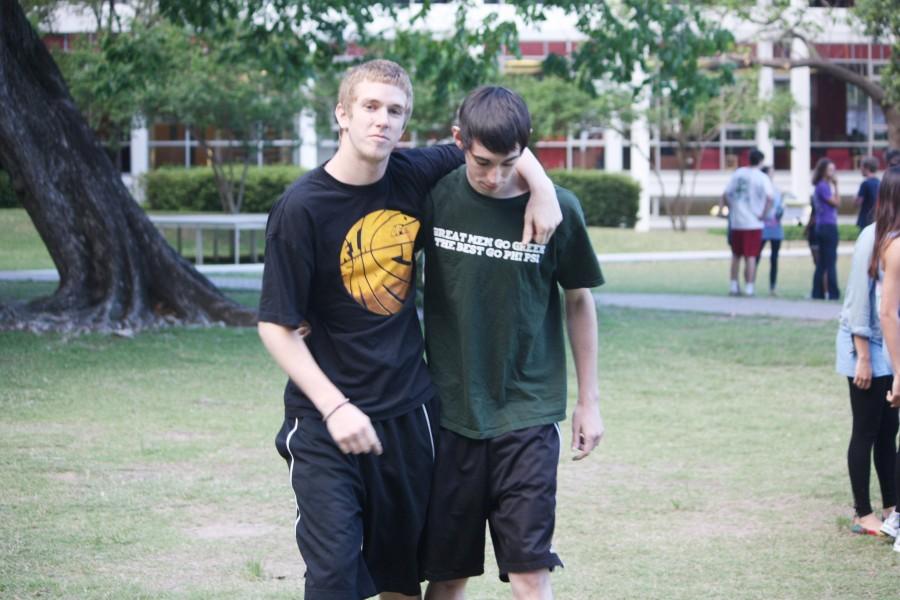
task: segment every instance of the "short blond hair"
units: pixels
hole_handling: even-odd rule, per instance
[[[405,117],[407,121],[411,114],[413,106],[413,91],[411,81],[406,71],[398,64],[390,60],[376,59],[357,65],[346,72],[341,81],[338,94],[338,101],[347,113],[351,112],[351,107],[356,98],[355,91],[357,84],[366,81],[388,84],[397,87],[405,93],[408,99],[405,109]]]

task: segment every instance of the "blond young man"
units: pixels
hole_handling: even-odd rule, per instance
[[[265,347],[289,377],[284,396],[285,419],[275,445],[288,464],[297,506],[296,539],[306,566],[305,598],[313,600],[357,600],[380,593],[383,598],[415,598],[420,594],[417,550],[424,521],[435,452],[432,424],[439,420],[436,395],[423,360],[423,342],[414,304],[415,266],[413,251],[425,196],[435,182],[463,161],[462,154],[452,145],[393,152],[412,112],[413,94],[408,74],[395,63],[376,59],[351,69],[341,83],[335,117],[340,128],[340,147],[332,159],[295,181],[269,213],[259,332]],[[534,218],[528,212],[523,237],[546,241],[561,218],[551,184],[532,156],[523,168],[523,175],[543,199]],[[299,329],[306,322],[310,333],[304,339]]]

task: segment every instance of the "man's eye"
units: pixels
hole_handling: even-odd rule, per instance
[[[401,110],[397,108],[394,108],[390,110],[390,114],[397,116],[401,115],[402,113],[402,111]]]

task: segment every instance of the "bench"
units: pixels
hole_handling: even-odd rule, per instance
[[[240,237],[242,231],[249,231],[252,262],[259,262],[259,255],[256,243],[256,231],[265,231],[267,215],[263,213],[243,214],[200,214],[160,215],[148,215],[150,219],[159,230],[176,228],[176,249],[182,255],[182,229],[194,229],[195,257],[195,264],[203,265],[203,230],[213,230],[213,256],[218,258],[218,231],[223,230],[230,231],[234,264],[240,264]]]

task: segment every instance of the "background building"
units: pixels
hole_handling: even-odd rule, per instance
[[[863,156],[873,155],[881,161],[888,146],[886,121],[878,105],[856,87],[811,68],[779,69],[763,67],[759,79],[760,95],[779,88],[789,90],[796,105],[787,130],[771,131],[767,123],[724,123],[715,139],[705,145],[697,165],[690,164],[692,184],[689,192],[696,198],[714,199],[721,194],[733,169],[748,163],[749,150],[756,145],[766,154],[766,162],[774,165],[776,186],[799,199],[809,198],[811,168],[820,157],[827,157],[837,164],[841,195],[853,197],[860,182],[859,163]],[[673,194],[678,182],[678,166],[674,140],[662,138],[659,129],[645,119],[635,122],[627,129],[591,129],[572,136],[563,134],[535,142],[535,151],[547,168],[581,168],[630,173],[643,187],[639,228],[644,228],[663,211],[658,198]],[[890,57],[889,44],[876,44],[848,24],[847,9],[817,9],[818,2],[794,2],[809,8],[807,16],[819,33],[813,41],[818,53],[877,81]],[[131,186],[138,175],[156,167],[171,165],[196,166],[206,164],[206,157],[185,128],[176,124],[152,124],[132,131],[130,138],[115,158]],[[328,158],[336,146],[336,139],[317,137],[313,114],[305,111],[297,115],[296,136],[271,134],[256,150],[255,165],[292,163],[310,169]],[[542,61],[551,53],[567,57],[582,40],[572,17],[561,13],[538,27],[519,24],[521,60]],[[790,47],[759,36],[757,25],[745,22],[728,23],[739,43],[761,58],[800,57],[807,51],[803,44],[795,42]],[[48,46],[66,49],[74,36],[90,35],[91,21],[83,16],[67,14],[60,17],[53,34],[45,37]],[[439,36],[455,15],[456,5],[436,2],[422,26]],[[500,3],[486,2],[471,9],[467,17],[475,24],[490,12],[499,11],[507,18],[514,18],[514,8]],[[511,52],[502,58],[504,64],[523,65]],[[380,30],[389,30],[391,21],[372,24]],[[212,143],[229,144],[225,139]],[[832,3],[847,6],[853,2]]]

